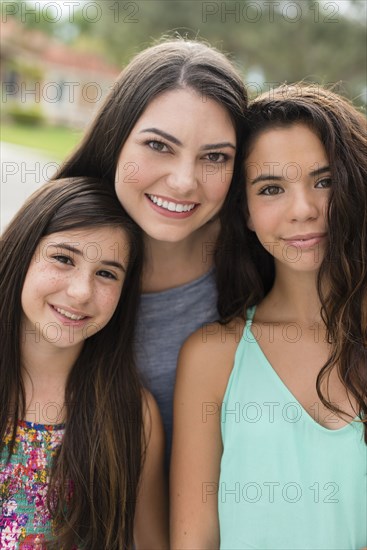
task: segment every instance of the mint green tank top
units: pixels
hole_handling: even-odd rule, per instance
[[[354,421],[339,430],[330,430],[317,423],[303,408],[284,384],[267,360],[251,331],[252,320],[255,308],[248,311],[248,320],[236,353],[234,365],[224,396],[221,414],[221,427],[224,451],[222,456],[218,495],[218,505],[220,528],[220,550],[360,550],[367,544],[367,447],[363,440],[363,423]]]

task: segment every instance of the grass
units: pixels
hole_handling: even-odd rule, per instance
[[[63,127],[43,126],[16,125],[10,124],[2,124],[0,137],[2,141],[33,148],[43,152],[56,160],[63,160],[72,150],[80,140],[82,135],[81,131]]]

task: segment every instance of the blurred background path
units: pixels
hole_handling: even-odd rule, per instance
[[[1,162],[0,179],[1,183],[0,192],[0,220],[1,230],[2,232],[13,216],[31,193],[52,177],[61,161],[56,161],[35,149],[12,144],[5,142],[0,142],[0,156]]]

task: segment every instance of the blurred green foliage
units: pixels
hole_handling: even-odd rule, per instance
[[[98,0],[91,2],[79,2],[79,8],[56,22],[48,23],[42,15],[38,24],[33,17],[28,17],[26,23],[43,29],[84,50],[102,53],[113,63],[122,68],[135,53],[148,46],[165,34],[202,38],[235,58],[251,91],[264,91],[281,82],[292,82],[304,79],[323,84],[342,82],[339,91],[360,104],[367,103],[366,64],[366,0],[252,0],[230,1],[164,0]]]
[[[3,123],[1,129],[1,140],[3,141],[37,149],[44,152],[55,160],[63,160],[68,155],[81,139],[82,132],[68,128],[53,126],[31,126],[27,124],[9,124]]]
[[[20,124],[31,126],[37,126],[42,125],[45,121],[44,116],[39,106],[38,105],[29,107],[24,106],[14,102],[14,103],[7,106],[6,113],[9,118],[15,123]]]

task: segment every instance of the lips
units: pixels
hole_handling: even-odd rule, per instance
[[[56,316],[62,323],[67,325],[72,324],[78,326],[84,324],[90,317],[90,316],[80,311],[69,308],[53,305],[50,304],[50,306]]]
[[[145,194],[149,203],[153,209],[161,214],[166,217],[180,219],[188,217],[192,215],[192,214],[200,204],[198,203],[186,201],[177,201],[167,197],[150,194]]]
[[[72,320],[80,320],[85,318],[87,316],[83,315],[79,315],[70,312],[61,308],[54,306],[54,309],[59,313]]]
[[[164,209],[174,212],[188,212],[195,208],[196,204],[197,203],[177,202],[170,199],[166,199],[162,197],[150,194],[147,194],[148,198],[155,204]]]
[[[312,234],[296,235],[289,237],[281,239],[289,246],[294,246],[303,249],[312,248],[318,244],[326,237],[326,233],[310,233]]]

